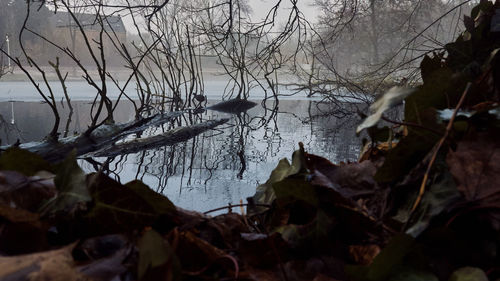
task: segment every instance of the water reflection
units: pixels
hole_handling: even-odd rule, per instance
[[[258,106],[245,113],[232,115],[209,110],[201,114],[187,113],[162,126],[147,130],[143,135],[158,134],[180,126],[185,126],[216,118],[231,118],[229,122],[177,145],[160,147],[128,155],[123,155],[108,159],[104,158],[82,159],[80,163],[86,171],[90,172],[105,167],[111,176],[123,182],[139,179],[154,189],[166,195],[176,204],[184,208],[205,211],[231,203],[235,204],[253,194],[257,185],[267,180],[271,171],[282,157],[290,157],[293,151],[297,149],[299,140],[304,143],[308,152],[324,156],[334,162],[355,160],[359,152],[360,141],[355,137],[354,128],[358,121],[346,118],[340,119],[328,109],[328,105],[306,100],[283,100],[278,104],[273,101]],[[44,104],[30,102],[15,102],[11,108],[11,103],[0,103],[0,136],[3,144],[12,143],[19,139],[23,142],[38,140],[46,135],[51,129],[52,117]],[[90,106],[87,102],[73,102],[74,111],[70,121],[61,122],[61,132],[68,131],[78,133],[85,129],[90,120],[88,114]],[[124,103],[118,107],[115,118],[119,123],[134,119],[134,111],[130,105]],[[70,110],[61,103],[60,107],[62,120],[67,120]],[[14,125],[8,123],[13,107],[16,117]]]

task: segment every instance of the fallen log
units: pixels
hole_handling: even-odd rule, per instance
[[[158,114],[141,119],[122,124],[104,124],[95,129],[90,135],[81,135],[62,138],[55,141],[46,140],[37,142],[31,142],[18,145],[21,148],[37,154],[49,162],[58,162],[64,159],[71,151],[76,150],[76,156],[89,155],[99,151],[98,156],[122,154],[117,150],[122,149],[129,152],[122,153],[131,153],[156,146],[165,145],[170,145],[184,141],[214,127],[226,122],[228,119],[224,119],[209,121],[188,127],[181,127],[157,136],[149,137],[115,145],[114,144],[132,134],[138,134],[149,128],[159,126],[169,122],[189,111],[195,114],[203,112],[205,109],[199,108],[194,110],[184,110]],[[233,100],[224,101],[207,108],[213,110],[236,114],[254,107],[256,103],[241,99],[231,99]],[[0,151],[7,149],[12,146],[1,146]]]
[[[185,111],[178,111],[154,115],[143,119],[137,120],[122,124],[104,124],[95,129],[88,137],[84,134],[62,138],[56,141],[50,141],[46,140],[37,142],[31,142],[18,145],[21,148],[37,154],[49,162],[58,162],[64,159],[71,151],[76,150],[77,157],[106,147],[107,147],[129,135],[139,133],[148,128],[161,125],[170,121],[182,115]],[[12,146],[1,146],[0,150],[5,150]]]
[[[113,157],[119,155],[135,153],[148,149],[163,146],[170,146],[190,139],[204,132],[214,128],[225,123],[230,119],[218,119],[216,120],[211,120],[189,126],[178,127],[161,134],[148,137],[134,139],[129,141],[119,143],[111,145],[85,155],[85,156],[96,157]]]

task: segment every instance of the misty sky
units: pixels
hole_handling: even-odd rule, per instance
[[[263,19],[267,14],[272,7],[276,4],[278,0],[249,0],[248,2],[252,9],[253,20],[256,21]],[[298,5],[300,9],[304,15],[311,23],[316,21],[318,11],[313,5],[313,0],[298,0]],[[288,16],[289,11],[287,10],[291,7],[290,0],[286,0],[288,1],[283,1],[281,5],[282,7],[278,15],[278,21],[276,22],[277,26],[285,22]],[[129,33],[135,34],[136,32],[135,28],[127,28],[132,26],[132,20],[126,16],[122,17],[126,28]],[[137,19],[139,23],[141,20]]]
[[[272,7],[276,4],[277,0],[249,0],[249,3],[252,8],[254,16],[257,18],[263,18]],[[313,0],[298,0],[298,5],[301,10],[304,14],[307,19],[311,21],[315,21],[317,14],[317,10],[312,5]],[[288,4],[283,7],[290,7],[290,1],[283,1],[283,4]]]

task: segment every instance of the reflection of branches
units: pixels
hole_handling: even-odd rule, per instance
[[[114,176],[116,180],[120,182],[120,174],[121,170],[119,169],[118,168],[119,163],[124,163],[123,156],[121,156],[119,160],[115,162],[114,158],[108,158],[103,162],[97,161],[97,160],[93,158],[87,157],[82,160],[84,160],[90,164],[96,172],[102,172],[109,176],[112,175]],[[110,164],[114,162],[115,164],[115,168],[111,169]]]
[[[241,165],[237,176],[240,180],[241,179],[243,178],[243,174],[247,168],[246,164],[245,153],[245,145],[248,135],[249,130],[245,130],[248,126],[249,125],[245,121],[247,115],[248,114],[244,113],[242,114],[238,114],[237,117],[239,130],[238,141],[238,145],[239,145],[237,153]]]
[[[22,141],[22,136],[21,132],[17,126],[17,124],[16,123],[8,122],[0,113],[0,128],[2,128],[6,137],[6,141],[8,145],[10,143],[9,138],[12,134],[12,132],[18,133],[17,134]],[[2,141],[0,139],[0,145]],[[12,103],[11,105],[13,106],[13,102],[10,103]]]

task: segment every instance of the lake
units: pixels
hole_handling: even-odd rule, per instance
[[[123,183],[136,179],[141,180],[155,190],[164,194],[177,205],[184,208],[200,211],[206,211],[232,203],[236,204],[254,194],[256,186],[266,181],[279,160],[286,157],[290,159],[292,152],[298,148],[298,142],[303,142],[307,151],[327,158],[333,162],[348,161],[355,161],[359,155],[361,142],[355,135],[355,126],[360,121],[356,118],[339,118],[331,112],[331,105],[327,103],[320,103],[318,99],[309,99],[302,96],[287,97],[280,100],[278,105],[271,101],[261,104],[262,94],[251,95],[259,105],[242,114],[234,115],[209,110],[200,114],[185,114],[173,122],[150,130],[145,134],[153,134],[183,125],[188,125],[215,118],[230,118],[229,122],[185,142],[172,146],[161,147],[134,154],[120,156],[110,160],[111,177],[117,178]],[[0,82],[0,137],[2,145],[11,144],[17,141],[26,142],[40,140],[51,130],[53,119],[49,106],[42,103],[29,83],[21,82]],[[61,117],[60,133],[70,135],[84,131],[90,122],[91,95],[83,82],[70,82],[70,90],[73,100],[74,114],[68,123],[69,108],[63,103],[58,103]],[[125,122],[135,118],[131,102],[121,101],[115,112],[115,121]],[[103,158],[95,158],[90,161],[81,159],[79,163],[85,171],[90,172],[107,160]],[[222,83],[215,81],[207,91],[210,104],[221,100],[216,96]]]

